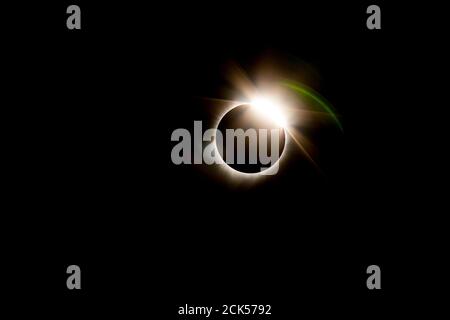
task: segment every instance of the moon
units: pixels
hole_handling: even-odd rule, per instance
[[[286,138],[286,131],[280,118],[276,113],[270,112],[271,110],[267,105],[250,103],[248,104],[242,104],[235,107],[228,111],[219,121],[217,128],[223,135],[223,148],[219,149],[220,156],[229,167],[241,173],[252,174],[257,174],[272,167],[280,158],[285,148]],[[245,159],[244,163],[237,163],[238,145],[235,136],[231,136],[227,134],[227,129],[237,130],[242,129],[245,133],[248,129],[252,129],[256,131],[256,148],[257,154],[256,161],[250,161],[250,138],[246,136],[244,149],[245,151]],[[274,130],[278,131],[278,143],[272,148],[272,143],[271,134]],[[267,155],[267,157],[276,156],[275,160],[268,163],[261,158],[261,153]],[[227,149],[225,146],[229,143],[233,143],[234,149],[231,154],[227,155]],[[267,139],[262,140],[263,135],[266,135]],[[273,156],[272,151],[279,152]],[[234,142],[229,140],[234,138]],[[234,161],[229,161],[232,157]]]

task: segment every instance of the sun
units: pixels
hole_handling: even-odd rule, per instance
[[[285,115],[283,112],[281,104],[274,99],[264,96],[259,96],[254,99],[250,103],[254,108],[257,112],[273,121],[279,126],[286,129],[288,123]]]

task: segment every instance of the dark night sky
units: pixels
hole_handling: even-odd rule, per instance
[[[82,6],[82,31],[66,31],[64,14],[68,1],[55,4],[35,4],[22,12],[21,19],[27,21],[7,36],[11,43],[8,60],[15,69],[9,76],[8,92],[14,96],[9,135],[12,182],[7,190],[14,203],[11,226],[20,226],[18,249],[11,250],[16,258],[22,251],[20,267],[10,264],[17,272],[38,259],[43,272],[34,290],[68,308],[77,298],[76,314],[87,314],[115,302],[119,314],[139,313],[145,303],[161,301],[155,314],[169,316],[177,304],[247,302],[272,303],[278,312],[275,318],[299,316],[298,309],[324,316],[345,315],[356,318],[370,308],[373,317],[385,314],[411,286],[404,269],[420,249],[409,225],[418,222],[413,209],[422,207],[414,184],[422,175],[412,177],[414,142],[408,139],[414,111],[419,109],[406,95],[414,76],[422,69],[418,44],[430,39],[415,25],[407,27],[409,8],[382,2],[382,30],[370,31],[365,28],[367,3],[321,3],[277,1],[269,4],[253,1],[165,4],[73,1]],[[268,52],[299,58],[317,71],[317,81],[310,84],[333,104],[343,120],[344,136],[337,138],[331,132],[319,131],[314,134],[326,176],[319,175],[304,159],[292,160],[277,177],[253,186],[230,186],[198,166],[177,167],[170,162],[171,132],[178,127],[191,128],[194,120],[207,120],[204,107],[197,97],[218,97],[225,82],[223,68],[230,60],[250,70],[254,61]],[[79,263],[87,276],[86,290],[74,297],[65,291],[65,265]],[[382,293],[369,294],[365,288],[365,266],[378,263],[384,272]],[[26,281],[17,280],[16,289],[28,292]]]

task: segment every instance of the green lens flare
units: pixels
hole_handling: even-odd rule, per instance
[[[293,90],[296,92],[313,100],[314,101],[326,111],[332,117],[336,124],[343,133],[343,129],[342,125],[337,116],[334,112],[330,104],[323,98],[317,93],[315,92],[311,89],[299,84],[290,82],[284,82],[281,84]]]

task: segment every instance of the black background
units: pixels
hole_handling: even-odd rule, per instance
[[[281,1],[266,4],[256,1],[191,2],[156,4],[148,2],[75,1],[82,9],[82,30],[66,30],[66,2],[25,5],[15,9],[19,14],[10,25],[6,63],[11,68],[6,92],[12,96],[8,110],[6,144],[11,148],[7,197],[13,202],[10,211],[12,236],[7,238],[12,256],[5,264],[15,271],[10,278],[18,297],[28,294],[35,303],[27,311],[41,309],[58,317],[107,316],[176,318],[179,305],[273,304],[273,318],[345,316],[351,318],[376,318],[388,314],[399,315],[420,307],[415,302],[432,275],[424,277],[425,270],[433,261],[431,249],[420,240],[424,230],[414,228],[422,221],[413,212],[421,210],[420,193],[416,186],[423,177],[415,170],[418,156],[408,133],[411,128],[410,114],[424,105],[409,102],[412,81],[421,71],[421,50],[433,36],[423,30],[424,23],[411,24],[421,11],[377,1],[382,10],[382,30],[366,30],[366,1],[352,3]],[[343,136],[324,135],[318,147],[323,152],[324,177],[301,159],[288,164],[278,175],[252,187],[232,186],[212,177],[196,166],[175,166],[170,162],[171,132],[177,128],[191,128],[194,120],[205,120],[204,106],[196,97],[216,97],[224,79],[223,66],[233,60],[245,68],[268,51],[296,57],[313,66],[321,76],[317,90],[334,105],[341,117],[345,132]],[[79,292],[66,290],[66,267],[71,264],[81,265],[83,289]],[[366,287],[366,268],[375,263],[382,269],[382,291],[369,291]],[[418,254],[427,252],[426,265]]]

